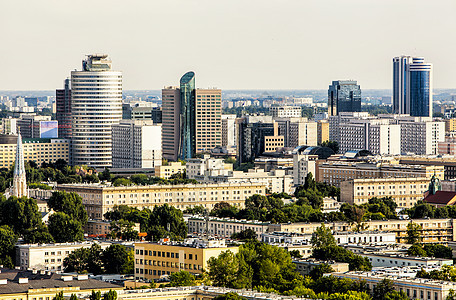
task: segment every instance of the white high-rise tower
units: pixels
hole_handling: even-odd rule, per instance
[[[22,141],[22,138],[19,132],[17,142],[15,165],[13,176],[13,184],[12,188],[11,195],[19,198],[24,196],[28,197],[28,193],[26,181],[26,174],[24,164],[24,157]]]
[[[89,55],[83,62],[83,71],[71,71],[72,109],[71,107],[72,123],[72,165],[86,165],[98,168],[112,167],[112,124],[118,124],[122,117],[122,72],[112,71],[111,60],[104,54]]]

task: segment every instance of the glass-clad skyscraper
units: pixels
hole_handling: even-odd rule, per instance
[[[409,114],[412,116],[417,116],[432,117],[432,64],[424,62],[424,58],[420,57],[401,56],[393,58],[393,112],[399,114]]]
[[[181,118],[180,116],[181,139],[180,147],[179,151],[179,155],[181,159],[186,160],[194,157],[196,145],[195,144],[195,134],[196,130],[195,109],[196,105],[195,96],[195,72],[188,72],[183,75],[180,81],[180,94],[181,92],[180,106]]]
[[[339,114],[339,112],[361,112],[361,91],[360,87],[357,83],[357,81],[349,80],[341,80],[337,81],[333,81],[328,90],[328,112],[329,116],[334,116]]]

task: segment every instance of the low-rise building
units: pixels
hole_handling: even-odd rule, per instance
[[[325,264],[329,265],[333,270],[333,272],[345,272],[349,271],[349,263],[330,261],[323,261],[312,259],[300,259],[298,260],[293,260],[293,262],[296,266],[296,271],[298,271],[301,275],[306,276],[310,274],[313,269],[320,265]]]
[[[158,166],[155,167],[155,176],[160,178],[169,179],[172,175],[180,173],[182,174],[187,171],[186,170],[186,166],[184,164],[183,166],[181,162],[169,162],[168,165],[164,165]]]
[[[455,227],[456,223],[456,219],[414,219],[413,222],[421,226],[420,232],[424,243],[446,243],[449,241],[454,241],[456,236]],[[413,221],[409,220],[389,219],[391,220],[371,220],[365,222],[366,230],[382,232],[394,232],[396,235],[396,243],[405,243],[407,235],[407,225]],[[303,222],[298,223],[288,223],[270,224],[268,230],[270,232],[278,231],[283,232],[294,232],[306,234],[311,234],[322,224],[318,222],[307,223]],[[354,225],[347,222],[337,221],[339,222],[331,222],[326,224],[326,227],[330,228],[333,232],[354,231]]]
[[[167,185],[127,186],[122,186],[116,187],[105,184],[61,184],[56,186],[56,190],[70,192],[74,192],[81,196],[82,202],[86,209],[90,219],[103,219],[106,212],[113,210],[116,205],[126,205],[140,209],[148,208],[153,210],[153,206],[167,204],[183,210],[197,206],[202,206],[209,209],[213,208],[215,204],[223,201],[240,208],[244,207],[245,199],[255,194],[266,195],[266,186],[262,183],[209,183],[207,184],[189,184]]]
[[[269,108],[269,110],[271,114],[274,118],[284,118],[301,117],[301,112],[302,110],[300,106],[273,106]]]
[[[228,250],[234,253],[238,253],[238,247],[231,247],[226,245],[224,240],[211,240],[189,239],[181,242],[141,243],[135,243],[135,279],[150,280],[156,279],[184,270],[194,274],[200,274],[207,269],[208,260],[212,257],[216,257],[221,253]]]
[[[111,222],[106,220],[88,220],[88,221],[84,226],[84,233],[88,235],[90,237],[100,237],[98,236],[104,237],[109,234],[111,233]],[[139,233],[140,231],[140,223],[134,223],[134,226],[131,228]]]
[[[395,290],[404,292],[409,299],[445,300],[451,291],[456,290],[456,283],[452,282],[436,280],[417,278],[412,278],[409,276],[403,276],[391,274],[382,270],[380,271],[369,272],[359,271],[354,271],[342,273],[332,273],[331,275],[341,278],[346,278],[358,281],[364,281],[371,292],[372,292],[377,285],[385,279],[390,279]]]
[[[119,292],[125,287],[106,282],[89,278],[87,274],[75,275],[67,275],[52,273],[49,271],[29,271],[1,269],[0,276],[0,300],[7,300],[13,299],[24,300],[52,300],[58,293],[62,292],[65,299],[74,294],[80,299],[87,298],[91,295],[93,291],[100,291],[102,295],[111,290]]]
[[[324,197],[323,200],[322,211],[325,213],[336,212],[340,211],[340,206],[341,208],[342,203],[333,198],[328,197]]]
[[[91,242],[77,242],[75,243],[40,244],[23,244],[17,245],[17,252],[18,256],[16,259],[16,265],[25,270],[30,269],[50,271],[63,271],[63,261],[69,254],[78,249],[83,248],[89,248],[95,243]],[[110,243],[97,243],[104,249],[111,245]]]
[[[430,178],[359,178],[340,182],[340,197],[341,201],[346,203],[360,205],[368,202],[371,198],[375,197],[379,198],[386,197],[391,197],[395,201],[399,208],[409,208],[414,206],[416,202],[424,199],[424,194],[427,190],[430,182]]]
[[[376,232],[372,231],[356,232],[352,231],[346,232],[340,232],[334,231],[333,235],[338,245],[353,244],[376,244],[380,245],[389,244],[394,244],[396,241],[396,234],[393,232]],[[261,240],[266,243],[271,244],[275,243],[298,244],[311,243],[312,233],[283,232],[276,231],[261,233]]]
[[[293,175],[287,175],[287,172],[284,170],[273,170],[269,172],[266,172],[262,169],[249,169],[248,172],[238,171],[233,171],[226,175],[211,176],[207,178],[209,182],[224,183],[238,184],[243,183],[248,183],[265,185],[270,193],[285,193],[290,194],[294,191],[293,186]]]
[[[50,163],[57,161],[59,158],[69,162],[70,158],[70,154],[69,147],[70,141],[66,139],[60,139],[56,138],[51,139],[45,138],[22,138],[24,153],[24,161],[33,161],[40,166],[43,162]],[[0,168],[9,168],[14,164],[17,144],[17,135],[0,135]]]
[[[409,266],[424,267],[438,266],[449,265],[453,265],[453,259],[447,259],[435,258],[423,257],[409,256],[405,254],[400,254],[400,255],[388,253],[368,252],[358,253],[360,255],[367,258],[371,263],[373,267],[411,267]]]
[[[186,172],[187,178],[192,179],[203,181],[207,181],[210,177],[222,175],[223,176],[228,176],[231,170],[233,172],[233,164],[225,163],[223,159],[217,158],[211,158],[210,155],[203,155],[203,158],[197,158],[189,159],[186,164]]]
[[[229,238],[232,234],[237,233],[249,229],[253,230],[257,235],[258,239],[260,239],[262,234],[266,232],[268,228],[269,222],[264,222],[253,220],[239,220],[226,218],[222,218],[210,217],[206,218],[201,216],[193,216],[188,219],[187,223],[188,225],[188,231],[191,235],[191,233],[202,234],[206,233],[212,235],[216,235],[220,237],[224,237]]]

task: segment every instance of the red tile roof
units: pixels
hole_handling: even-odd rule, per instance
[[[436,194],[431,194],[427,196],[424,200],[426,202],[430,204],[435,204],[446,205],[450,204],[451,205],[455,203],[450,203],[456,196],[456,192],[446,191],[437,191]]]

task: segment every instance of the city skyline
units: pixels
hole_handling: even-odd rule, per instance
[[[436,4],[428,1],[372,1],[368,3],[360,0],[333,1],[248,1],[179,1],[139,1],[132,3],[99,1],[95,2],[62,3],[44,0],[39,3],[20,1],[0,3],[0,32],[5,46],[0,51],[0,63],[3,69],[0,75],[0,90],[51,90],[61,87],[63,78],[69,77],[69,70],[79,69],[81,58],[90,53],[107,53],[115,62],[114,69],[124,72],[125,90],[158,90],[184,73],[191,70],[198,74],[200,88],[217,87],[225,90],[238,89],[324,89],[334,80],[354,79],[365,89],[392,89],[392,58],[400,55],[423,56],[434,64],[434,85],[436,89],[454,87],[451,76],[456,60],[452,54],[456,49],[456,43],[448,39],[456,25],[453,15],[456,10],[456,3],[448,0],[440,1]],[[182,28],[190,28],[192,35],[180,35]],[[104,11],[94,19],[89,11]],[[187,45],[185,55],[181,45]],[[21,15],[21,21],[17,22],[16,15]],[[424,22],[422,14],[427,14]]]

